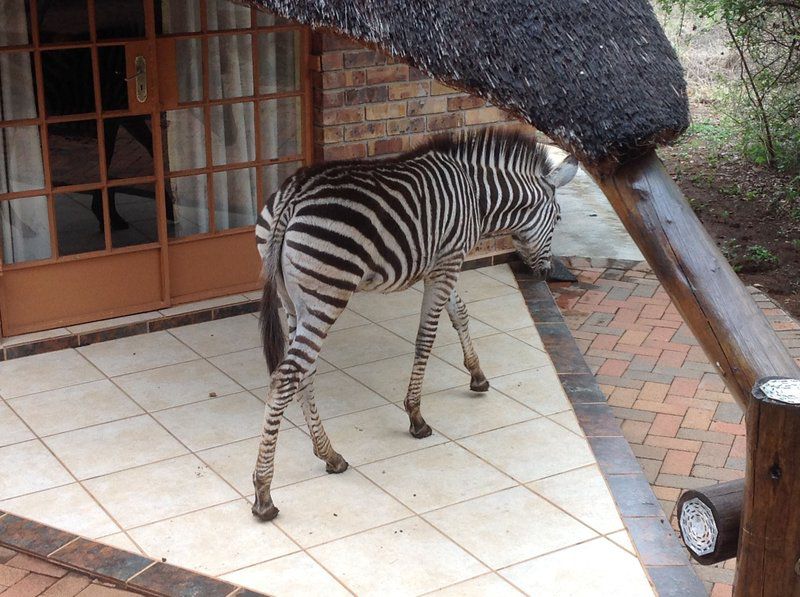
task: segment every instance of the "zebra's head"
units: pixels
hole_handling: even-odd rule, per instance
[[[556,199],[556,190],[570,182],[577,172],[578,162],[571,154],[557,165],[549,169],[547,173],[539,179],[538,189],[543,195],[542,200],[537,202],[531,212],[527,226],[511,235],[515,248],[525,264],[535,272],[546,275],[551,267],[551,249],[552,239],[556,223],[560,220],[560,208]]]

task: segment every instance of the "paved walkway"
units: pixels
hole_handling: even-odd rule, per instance
[[[742,477],[745,463],[745,429],[742,412],[646,264],[616,263],[609,267],[600,260],[591,261],[578,258],[569,260],[571,269],[578,274],[579,282],[571,285],[557,284],[551,286],[564,316],[618,419],[623,431],[672,523],[676,529],[675,505],[682,491]],[[752,295],[792,354],[800,361],[800,325],[756,289],[751,289]],[[730,561],[725,564],[711,567],[696,566],[697,574],[706,581],[713,596],[730,595],[736,562]]]
[[[273,497],[282,513],[273,523],[259,524],[250,516],[251,472],[257,448],[267,379],[260,352],[256,318],[249,314],[0,363],[0,469],[13,472],[0,478],[0,509],[273,594],[365,594],[445,592],[491,594],[607,594],[639,596],[653,594],[615,506],[507,265],[463,273],[460,290],[471,311],[473,338],[493,388],[481,397],[469,391],[457,337],[450,326],[442,326],[425,381],[423,411],[435,434],[424,440],[411,439],[402,403],[412,360],[421,294],[417,289],[391,295],[358,294],[325,342],[317,382],[318,406],[333,444],[352,465],[343,475],[325,475],[324,465],[313,457],[301,412],[294,403],[287,412],[279,437]]]

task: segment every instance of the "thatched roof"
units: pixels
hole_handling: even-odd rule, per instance
[[[442,81],[481,96],[529,122],[587,163],[609,166],[678,136],[688,125],[688,105],[682,69],[647,0],[243,0],[247,4],[264,7],[283,16],[316,27],[328,27],[364,43],[373,44]]]

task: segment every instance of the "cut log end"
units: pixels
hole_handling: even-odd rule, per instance
[[[681,536],[692,558],[704,565],[715,564],[736,556],[744,490],[744,479],[723,483],[703,489],[686,491],[681,497],[678,504],[678,514]]]
[[[691,498],[683,504],[680,514],[680,528],[682,537],[688,549],[697,557],[705,556],[713,553],[716,548],[718,536],[718,529],[711,509],[698,498]]]
[[[772,377],[759,380],[753,392],[755,399],[759,398],[782,403],[789,405],[800,405],[800,380],[790,378]]]

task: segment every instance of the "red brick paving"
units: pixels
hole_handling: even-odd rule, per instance
[[[597,267],[587,259],[573,258],[568,263],[580,280],[574,284],[552,284],[551,289],[576,340],[621,424],[623,433],[630,444],[665,511],[677,529],[674,510],[682,490],[711,485],[718,482],[743,477],[745,461],[745,432],[742,413],[646,263],[614,263],[615,267]],[[752,295],[792,354],[800,362],[800,325],[757,289],[751,289]],[[709,567],[695,566],[713,597],[731,596],[736,560]]]
[[[0,597],[123,597],[127,595],[139,595],[139,593],[122,590],[106,585],[89,576],[65,569],[40,559],[16,552],[0,546]]]

